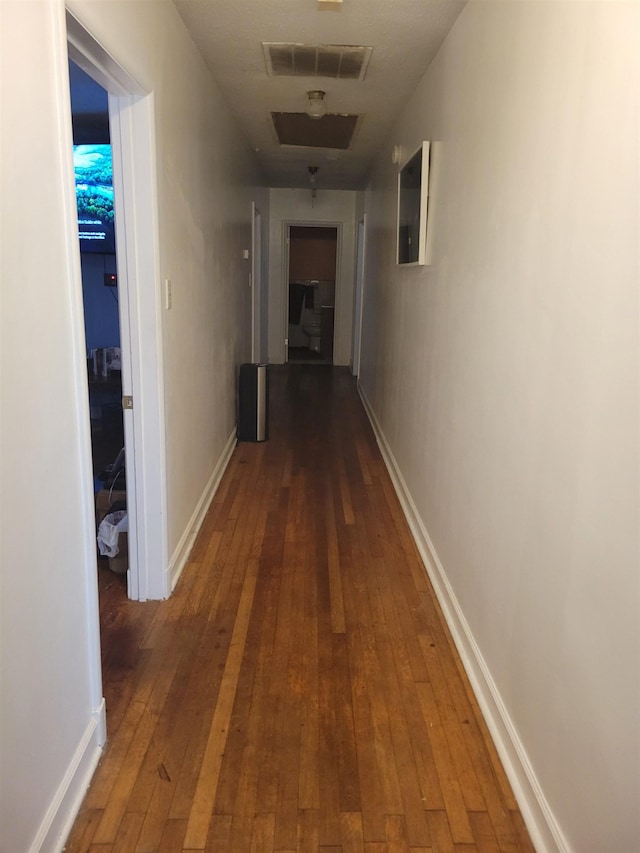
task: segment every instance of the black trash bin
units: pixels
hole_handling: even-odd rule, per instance
[[[237,436],[239,441],[249,441],[256,442],[268,440],[268,365],[263,363],[245,363],[240,366],[239,389],[239,410]]]

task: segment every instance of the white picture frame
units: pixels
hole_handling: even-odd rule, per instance
[[[429,192],[430,154],[430,141],[423,141],[400,168],[398,174],[396,264],[400,266],[417,266],[426,264],[427,244],[427,231]]]

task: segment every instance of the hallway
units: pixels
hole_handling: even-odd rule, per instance
[[[123,851],[369,851],[532,851],[524,824],[446,629],[348,369],[294,365],[270,368],[270,440],[262,444],[238,444],[174,596],[169,601],[139,603],[108,597],[119,590],[115,581],[101,598],[104,679],[109,741],[66,848],[67,853]]]

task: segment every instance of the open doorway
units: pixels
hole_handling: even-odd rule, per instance
[[[127,597],[128,559],[128,525],[124,427],[122,405],[122,358],[115,230],[115,216],[112,156],[107,91],[70,60],[69,68],[79,240],[82,280],[84,321],[89,394],[89,403],[98,550],[98,586],[101,599],[108,590],[110,599]],[[112,524],[122,529],[113,531]]]
[[[170,593],[172,576],[168,558],[167,528],[166,447],[164,428],[163,368],[161,340],[162,291],[160,278],[155,148],[154,99],[102,46],[67,9],[66,17],[69,58],[108,92],[108,114],[113,165],[113,182],[117,252],[117,290],[121,351],[121,410],[126,448],[126,492],[128,523],[128,566],[127,581],[129,598],[140,600],[167,598]]]
[[[288,227],[288,307],[287,362],[333,364],[335,302],[338,231],[336,226],[292,225]]]

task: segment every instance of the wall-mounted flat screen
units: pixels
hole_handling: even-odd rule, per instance
[[[115,253],[114,218],[114,200],[111,146],[107,144],[75,145],[73,150],[80,248],[81,252],[89,252],[107,254]]]

